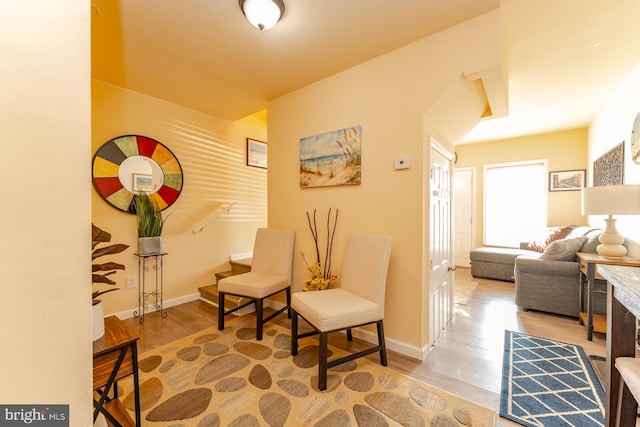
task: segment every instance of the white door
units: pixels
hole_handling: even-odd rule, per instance
[[[452,235],[451,230],[452,202],[451,192],[452,169],[451,155],[439,146],[433,139],[431,143],[430,186],[430,265],[430,311],[429,344],[433,345],[440,333],[452,317],[453,301],[453,275],[451,262],[452,258]]]
[[[474,202],[473,191],[474,171],[473,167],[472,168],[456,169],[454,173],[453,189],[454,193],[454,254],[455,265],[458,266],[470,267],[470,252],[473,246],[473,232]]]

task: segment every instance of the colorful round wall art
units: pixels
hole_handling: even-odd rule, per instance
[[[135,213],[134,195],[143,192],[149,194],[156,202],[161,209],[165,209],[173,204],[178,198],[181,192],[183,184],[183,176],[181,166],[174,154],[163,144],[151,138],[138,135],[125,135],[109,140],[98,149],[93,160],[93,181],[96,191],[111,205],[125,212]]]
[[[638,113],[635,118],[633,125],[632,130],[630,141],[631,147],[631,153],[632,159],[635,164],[640,164],[640,113]]]

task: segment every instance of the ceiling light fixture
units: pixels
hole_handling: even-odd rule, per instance
[[[283,0],[239,0],[239,5],[245,16],[252,25],[261,30],[272,28],[281,18],[285,10],[285,6]]]

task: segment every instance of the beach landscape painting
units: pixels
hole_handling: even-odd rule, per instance
[[[354,126],[300,139],[300,186],[305,188],[312,187],[350,185],[359,185],[361,181],[361,158],[362,136],[361,126]]]

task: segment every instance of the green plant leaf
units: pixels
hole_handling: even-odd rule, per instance
[[[92,224],[92,261],[102,256],[116,254],[120,253],[129,248],[129,245],[121,244],[115,244],[96,249],[96,246],[102,243],[107,243],[111,241],[111,234]],[[106,262],[104,263],[92,263],[92,283],[97,284],[116,285],[116,282],[107,277],[116,273],[116,270],[126,270],[123,264],[112,262]],[[114,291],[120,288],[113,288],[104,290],[92,290],[92,304],[96,297],[103,294]],[[93,273],[97,271],[104,271],[105,273],[101,274]]]
[[[107,289],[109,290],[96,291],[92,292],[92,299],[94,302],[96,298],[101,295],[114,291],[119,290],[119,288],[118,288]]]
[[[125,266],[121,264],[112,262],[106,262],[108,263],[98,264],[93,264],[92,267],[92,272],[99,271],[123,270],[125,270]]]
[[[138,226],[138,237],[154,237],[161,236],[165,219],[162,216],[161,210],[155,201],[148,194],[141,192],[134,196]]]
[[[129,245],[121,244],[115,244],[106,247],[97,249],[93,251],[92,256],[92,260],[102,256],[115,254],[120,253],[129,248]]]

